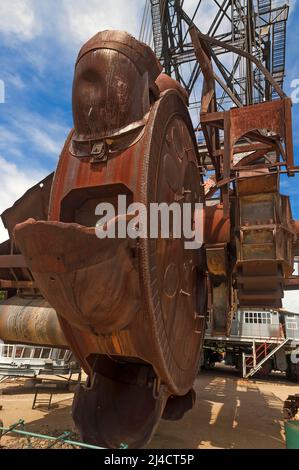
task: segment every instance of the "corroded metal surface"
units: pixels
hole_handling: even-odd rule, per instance
[[[16,224],[22,222],[28,218],[33,217],[37,220],[43,220],[47,219],[50,194],[54,174],[52,173],[30,189],[18,200],[17,200],[13,206],[5,211],[1,216],[4,226],[8,230],[11,241],[13,237],[13,231]]]
[[[206,205],[204,213],[204,243],[208,245],[222,243],[229,243],[231,239],[231,220],[224,217],[224,210],[222,204],[211,205],[213,206]]]
[[[260,174],[252,172],[251,176],[240,177],[237,184],[238,198],[236,219],[237,249],[237,260],[236,264],[239,302],[241,306],[252,307],[261,305],[278,308],[282,306],[281,300],[283,296],[284,280],[292,274],[294,261],[293,246],[296,239],[296,233],[292,220],[289,197],[279,195],[279,175],[275,173]]]
[[[291,176],[295,173],[292,136],[291,101],[278,86],[273,78],[256,58],[233,47],[202,34],[194,25],[190,31],[196,55],[204,76],[201,106],[201,123],[206,142],[207,149],[214,175],[207,181],[205,190],[206,198],[213,197],[218,190],[223,207],[223,218],[232,224],[232,230],[220,257],[216,239],[212,242],[212,246],[207,245],[207,257],[211,286],[211,307],[213,333],[220,331],[229,333],[230,328],[231,314],[226,314],[233,306],[232,288],[236,289],[238,305],[242,307],[259,307],[280,308],[285,280],[293,271],[294,251],[297,235],[292,216],[289,198],[280,194],[279,176],[284,166],[287,174]],[[232,96],[231,90],[224,88],[237,107],[223,111],[218,110],[216,99],[216,78],[211,57],[211,44],[216,45],[222,44],[223,48],[246,56],[249,61],[254,62],[277,92],[281,99],[245,107]],[[221,145],[220,131],[224,132],[224,141]],[[217,228],[213,233],[216,237],[221,234]]]
[[[31,220],[17,226],[16,237],[18,245],[29,261],[30,269],[42,293],[56,310],[60,316],[72,326],[88,334],[97,335],[111,335],[117,331],[121,331],[129,325],[140,309],[140,293],[138,276],[130,251],[132,242],[127,239],[101,240],[95,236],[95,228],[87,228],[74,224],[39,222]],[[111,354],[117,351],[109,350]]]
[[[218,112],[215,96],[215,78],[206,38],[193,30],[192,39],[204,77],[201,124],[205,136],[209,163],[200,160],[192,123],[187,109],[188,97],[180,85],[161,72],[161,67],[150,48],[121,31],[98,33],[81,50],[76,64],[73,92],[74,129],[70,133],[63,148],[54,177],[50,175],[43,186],[34,188],[3,216],[11,236],[10,242],[0,245],[0,286],[6,287],[9,297],[19,292],[13,303],[0,306],[0,337],[12,317],[16,339],[25,337],[61,345],[61,332],[88,375],[87,385],[77,389],[72,414],[84,441],[113,448],[126,441],[131,447],[143,447],[154,431],[160,418],[179,419],[194,403],[193,383],[198,370],[208,308],[214,334],[229,334],[233,312],[237,305],[279,307],[286,278],[290,276],[299,230],[293,220],[288,198],[280,194],[278,176],[283,166],[290,175],[294,173],[291,125],[291,102],[282,93],[280,101]],[[171,224],[169,238],[129,238],[125,236],[100,240],[96,235],[97,216],[95,209],[102,202],[111,203],[120,218],[128,225],[133,214],[125,214],[130,203],[143,203],[147,209],[151,203],[191,203],[193,210],[196,202],[204,202],[204,246],[197,250],[185,250],[183,238],[174,238]],[[53,320],[53,310],[49,310],[51,328],[39,308],[33,309],[33,300],[23,300],[42,295],[57,312],[58,320]],[[204,189],[203,175],[206,169],[215,171]],[[119,208],[119,194],[126,195],[127,203]],[[224,145],[220,144],[220,131],[224,131]]]
[[[138,357],[152,364],[173,394],[186,394],[191,387],[196,373],[204,323],[196,314],[196,269],[199,258],[195,252],[184,250],[181,239],[165,240],[141,240],[129,250],[129,241],[119,239],[102,241],[96,238],[95,229],[86,229],[78,225],[69,225],[69,220],[62,222],[28,222],[16,227],[16,239],[43,294],[56,309],[65,322],[65,330],[72,333],[71,343],[89,372],[88,356],[95,353]],[[191,123],[182,100],[175,91],[169,91],[154,105],[143,138],[136,145],[100,167],[90,164],[89,160],[79,161],[66,150],[62,155],[53,186],[50,208],[50,219],[56,219],[58,213],[71,217],[70,207],[78,191],[88,207],[82,188],[91,196],[92,208],[90,212],[77,209],[79,220],[73,219],[74,223],[84,223],[81,213],[93,218],[95,205],[102,199],[88,189],[97,186],[98,194],[105,196],[111,194],[111,201],[123,187],[138,201],[147,205],[151,202],[174,202],[176,194],[182,194],[182,188],[190,189],[190,195],[199,201],[200,196],[199,175],[196,180],[196,148],[191,136]],[[165,165],[175,165],[179,172],[174,174],[174,182],[170,174],[164,170]],[[122,303],[123,316],[119,316],[120,305],[114,304],[114,299]],[[180,134],[178,148],[171,136]],[[150,323],[157,333],[153,334],[149,328]],[[110,335],[102,341],[100,334]],[[185,339],[187,334],[189,339],[187,350]],[[187,297],[180,292],[191,292]],[[152,298],[157,299],[157,303],[152,305]],[[130,315],[126,317],[126,304]],[[144,316],[148,317],[148,323],[144,323]],[[193,147],[193,152],[185,151]],[[117,246],[125,245],[117,251]]]
[[[150,109],[151,94],[158,96],[158,88],[155,81],[161,71],[161,67],[151,49],[122,31],[105,31],[96,35],[84,45],[79,53],[76,65],[73,87],[73,111],[75,131],[72,140],[72,152],[80,156],[92,154],[96,155],[96,148],[98,144],[102,144],[104,139],[113,138],[140,129],[145,123],[146,116]]]
[[[295,419],[299,411],[299,395],[297,394],[295,395],[290,395],[284,403],[283,413],[285,421],[286,420],[290,420]]]
[[[110,448],[119,447],[123,442],[131,448],[142,447],[151,437],[153,431],[157,426],[166,404],[167,396],[163,393],[156,396],[152,394],[152,388],[148,386],[150,377],[148,367],[137,367],[133,365],[119,364],[110,364],[105,374],[94,373],[91,378],[91,383],[78,387],[73,403],[72,414],[83,441],[96,445],[100,442],[104,446]]]
[[[38,289],[34,284],[32,276],[28,269],[26,261],[17,248],[13,240],[13,232],[15,225],[33,216],[36,220],[45,220],[48,214],[50,194],[53,178],[53,172],[30,189],[10,208],[5,211],[1,216],[4,225],[7,229],[11,240],[0,244],[0,289],[8,289],[9,296],[14,295],[16,291],[30,293],[31,296],[36,293]]]
[[[2,340],[6,342],[14,342],[24,344],[29,344],[58,347],[61,348],[68,348],[67,342],[61,328],[55,311],[45,300],[40,298],[33,299],[14,297],[0,303],[0,335]]]
[[[97,220],[95,209],[100,202],[111,202],[116,208],[118,194],[126,194],[128,203],[139,202],[149,208],[150,203],[192,202],[203,202],[202,180],[198,166],[196,142],[190,117],[186,107],[186,95],[175,81],[163,77],[155,84],[160,70],[153,52],[124,33],[100,33],[80,52],[75,71],[73,98],[75,129],[70,134],[63,149],[53,181],[49,207],[48,221],[29,220],[15,227],[15,239],[42,294],[56,310],[68,342],[90,378],[87,388],[78,390],[74,407],[74,418],[85,440],[113,447],[129,441],[131,446],[142,446],[150,437],[170,398],[181,395],[180,412],[168,410],[166,416],[181,416],[192,404],[189,395],[197,372],[204,335],[207,291],[203,250],[185,250],[183,240],[175,238],[142,239],[130,240],[126,238],[99,240],[94,232]],[[125,417],[116,404],[124,400],[127,407]],[[115,74],[109,73],[112,66]]]

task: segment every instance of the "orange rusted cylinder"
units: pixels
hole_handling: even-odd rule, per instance
[[[296,234],[296,237],[294,245],[294,254],[295,256],[299,256],[299,221],[294,221],[294,226]]]
[[[55,310],[43,299],[29,299],[17,297],[12,298],[0,303],[0,337],[4,342],[27,344],[42,346],[48,346],[62,348],[68,348],[68,345],[59,323]]]
[[[231,238],[231,226],[230,219],[224,217],[224,212],[223,205],[218,204],[211,206],[206,206],[204,213],[204,240],[205,244],[212,244],[229,243]]]
[[[178,91],[181,95],[187,106],[189,103],[189,98],[188,93],[184,87],[177,81],[168,75],[163,73],[161,73],[158,77],[155,83],[158,87],[161,94],[162,93],[170,89],[174,89]]]

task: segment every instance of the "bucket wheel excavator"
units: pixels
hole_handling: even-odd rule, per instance
[[[149,441],[161,418],[178,420],[194,405],[195,395],[192,387],[199,368],[208,309],[211,315],[214,334],[229,334],[232,315],[237,306],[281,307],[285,280],[291,276],[298,229],[292,217],[289,198],[280,194],[279,178],[283,169],[290,176],[294,175],[291,116],[291,102],[266,70],[260,69],[277,92],[280,99],[251,106],[237,106],[227,111],[218,112],[215,97],[215,76],[210,54],[211,38],[203,35],[194,27],[191,33],[195,53],[204,75],[201,110],[201,124],[207,147],[206,162],[200,158],[195,134],[187,106],[189,96],[180,84],[165,74],[153,51],[147,46],[122,31],[105,31],[97,34],[82,47],[76,63],[73,90],[73,108],[74,126],[65,143],[55,172],[30,190],[1,216],[11,238],[0,246],[0,289],[7,291],[6,300],[0,303],[0,337],[7,341],[70,347],[88,376],[86,385],[77,387],[73,404],[73,417],[84,442],[111,448],[119,448],[123,442],[130,447],[142,447]],[[203,206],[203,244],[195,249],[185,249],[185,238],[176,238],[170,216],[170,237],[139,237],[138,224],[133,225],[137,237],[128,237],[125,230],[114,238],[98,238],[97,231],[99,215],[96,208],[103,203],[111,203],[118,215],[105,226],[121,220],[125,228],[134,222],[127,207],[140,202],[147,208],[152,204],[190,203],[193,223],[200,216],[195,209],[197,203]],[[215,172],[211,179],[204,178],[206,168]],[[121,207],[119,195],[126,196],[126,203]],[[248,60],[257,60],[248,54]]]

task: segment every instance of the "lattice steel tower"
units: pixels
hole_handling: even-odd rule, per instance
[[[261,61],[273,75],[279,85],[283,86],[285,71],[286,43],[286,30],[289,11],[289,5],[283,0],[199,0],[192,9],[187,5],[191,3],[186,0],[146,0],[143,19],[139,38],[152,46],[163,65],[165,72],[176,78],[188,91],[190,95],[190,112],[199,105],[199,86],[201,78],[201,70],[195,59],[194,51],[189,33],[189,28],[193,23],[204,33],[226,42],[252,54]],[[269,84],[265,82],[263,75],[247,60],[224,50],[219,47],[213,47],[211,51],[215,69],[220,72],[227,87],[242,104],[251,104],[276,98],[275,92]],[[231,106],[231,97],[219,87],[217,91],[217,100],[219,109]]]

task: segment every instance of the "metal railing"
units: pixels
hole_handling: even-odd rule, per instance
[[[71,351],[56,348],[46,347],[38,347],[14,344],[0,344],[0,376],[28,376],[33,377],[45,373],[55,374],[58,373],[79,373],[80,369],[79,365],[76,362]]]
[[[1,438],[8,435],[15,435],[19,437],[25,437],[27,440],[27,448],[34,448],[35,440],[50,442],[45,448],[47,449],[60,447],[65,444],[70,446],[73,448],[77,448],[99,450],[104,450],[105,448],[72,440],[71,437],[73,433],[65,430],[62,434],[57,437],[36,433],[25,430],[25,421],[21,419],[16,423],[7,428],[3,426],[3,424],[0,420],[0,444],[1,442]],[[128,444],[121,443],[119,449],[128,449]]]

